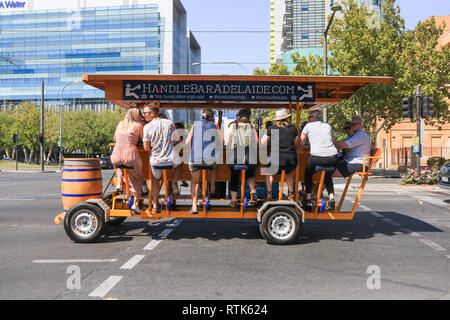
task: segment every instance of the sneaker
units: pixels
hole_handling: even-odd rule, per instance
[[[335,199],[333,198],[334,199],[330,199],[327,204],[326,206],[326,210],[331,211],[335,211]]]
[[[304,199],[303,201],[302,199],[301,205],[302,209],[306,211],[306,212],[310,212],[312,211],[312,207],[313,207],[311,199]]]
[[[134,214],[139,214],[141,213],[140,210],[139,206],[135,206],[137,205],[135,204],[134,203],[131,209],[136,213]]]

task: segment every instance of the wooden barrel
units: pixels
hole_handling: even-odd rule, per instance
[[[62,176],[62,196],[64,211],[66,212],[74,205],[85,200],[95,198],[101,198],[102,192],[102,177],[99,159],[94,158],[92,159],[78,159],[75,158],[71,159],[65,159]]]

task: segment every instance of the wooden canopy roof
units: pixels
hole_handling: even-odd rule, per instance
[[[97,75],[84,74],[82,79],[85,83],[104,91],[106,100],[117,105],[127,108],[133,105],[138,105],[153,102],[159,102],[161,108],[168,109],[186,109],[195,108],[199,109],[208,108],[239,109],[243,108],[272,109],[284,108],[293,103],[303,103],[303,109],[322,109],[341,101],[349,98],[357,91],[367,85],[374,83],[392,83],[392,77],[352,77],[330,76],[245,76],[223,75]],[[303,95],[296,88],[304,91],[306,87],[313,88],[309,95]]]

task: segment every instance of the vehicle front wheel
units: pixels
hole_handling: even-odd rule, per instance
[[[66,233],[72,241],[79,243],[87,243],[94,242],[102,233],[105,224],[104,213],[97,205],[84,202],[74,205],[67,213],[64,220],[64,226]]]
[[[269,209],[263,214],[260,226],[260,232],[264,239],[270,244],[276,244],[280,245],[292,243],[294,241],[299,237],[302,227],[302,222],[297,212],[292,207],[286,206],[276,206]]]

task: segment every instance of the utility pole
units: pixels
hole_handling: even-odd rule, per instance
[[[40,142],[40,158],[41,172],[44,172],[44,81],[42,78],[41,87],[41,119],[40,130],[42,137],[39,142]]]
[[[421,86],[417,84],[416,89],[416,117],[417,125],[416,123],[417,129],[416,136],[421,138],[421,106],[422,102],[421,91]],[[417,161],[416,165],[418,172],[419,174],[420,172],[420,160],[422,156],[421,152],[422,150],[422,145],[423,141],[419,138],[419,149],[417,153],[416,160]]]

